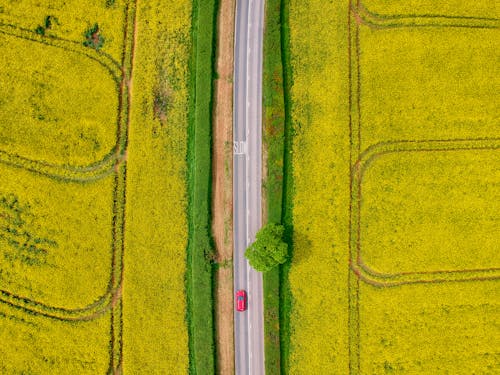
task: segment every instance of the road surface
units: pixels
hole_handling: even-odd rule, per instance
[[[245,289],[248,295],[248,309],[244,312],[235,312],[235,365],[236,375],[260,375],[265,373],[264,366],[263,296],[262,283],[262,275],[251,268],[244,256],[244,252],[248,245],[254,241],[256,233],[261,226],[262,146],[262,44],[264,13],[264,0],[237,0],[236,6],[234,76],[234,110],[233,133],[234,149],[233,166],[234,268],[234,290]]]

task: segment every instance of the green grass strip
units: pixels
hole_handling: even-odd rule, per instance
[[[188,306],[187,317],[189,329],[190,374],[194,375],[215,374],[215,366],[213,272],[214,247],[211,235],[211,183],[212,101],[215,47],[215,31],[216,13],[218,4],[216,0],[193,0],[192,29],[193,51],[190,64],[190,91],[188,160],[189,166],[189,237],[187,253],[188,269],[186,277],[186,286],[188,298]]]
[[[282,223],[285,227],[285,239],[289,245],[290,253],[291,257],[293,254],[293,187],[292,156],[291,158],[293,129],[291,114],[291,108],[292,104],[290,96],[290,89],[293,83],[292,70],[290,60],[290,53],[289,6],[289,2],[281,0],[280,20],[281,18],[281,53],[283,72],[283,91],[285,115],[283,171],[283,188],[282,211],[281,215]],[[281,374],[288,374],[289,364],[290,342],[290,318],[292,299],[288,277],[290,266],[290,262],[286,262],[280,269],[279,297],[280,340]]]
[[[285,115],[281,45],[281,0],[266,0],[265,18],[263,76],[264,143],[267,153],[267,172],[264,195],[266,195],[267,205],[268,222],[281,223],[282,219],[284,141],[285,125]],[[263,274],[264,302],[265,366],[267,375],[280,375],[280,315],[279,311],[280,269],[277,268]]]

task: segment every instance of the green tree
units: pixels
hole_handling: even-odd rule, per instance
[[[262,272],[266,272],[280,264],[284,263],[288,258],[288,245],[283,241],[284,227],[279,224],[269,223],[260,229],[256,236],[255,242],[248,247],[245,253],[245,256],[248,260],[251,266],[256,270]]]

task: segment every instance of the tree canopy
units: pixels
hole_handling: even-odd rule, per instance
[[[262,227],[256,235],[256,240],[246,249],[245,256],[249,261],[250,265],[256,270],[262,272],[266,272],[280,264],[284,263],[288,258],[288,247],[287,243],[283,241],[284,227],[279,224],[270,223]]]

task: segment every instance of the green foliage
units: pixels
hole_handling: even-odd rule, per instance
[[[283,264],[288,258],[288,244],[283,241],[284,228],[281,224],[268,223],[256,234],[256,241],[245,251],[245,257],[248,259],[251,266],[258,271],[263,272],[269,271],[279,264]]]
[[[210,233],[211,165],[211,130],[213,61],[215,48],[214,37],[217,4],[215,0],[199,0],[193,2],[193,56],[191,60],[191,93],[188,159],[190,164],[189,177],[189,231],[187,288],[188,294],[188,306],[190,365],[190,374],[215,374],[215,355],[213,305],[213,264],[214,250]]]
[[[281,1],[280,8],[281,54],[281,58],[283,77],[283,87],[284,109],[285,118],[284,125],[283,179],[283,192],[281,220],[285,227],[285,239],[289,244],[290,257],[292,257],[294,250],[292,238],[293,230],[293,194],[294,186],[292,157],[293,125],[291,115],[291,110],[292,102],[290,92],[293,80],[291,64],[290,49],[289,5],[289,1]],[[280,373],[284,375],[289,374],[290,335],[291,337],[290,319],[292,304],[292,297],[289,279],[290,261],[279,268],[279,292],[280,350]]]
[[[263,107],[264,111],[263,124],[263,139],[267,157],[267,173],[264,192],[267,200],[267,220],[273,222],[282,222],[282,216],[284,180],[285,112],[283,83],[283,72],[281,42],[281,34],[282,20],[281,9],[283,5],[281,0],[266,0],[264,36],[263,87]],[[277,267],[263,274],[264,304],[265,358],[265,372],[269,375],[281,375],[280,340],[281,331],[280,322],[280,267]]]
[[[45,34],[45,28],[43,26],[39,25],[35,30],[36,34],[44,36]]]
[[[279,283],[280,272],[279,267],[277,267],[263,274],[264,309],[264,334],[265,366],[265,373],[269,375],[278,375],[281,373],[280,346],[280,328],[279,315],[280,303],[279,297],[280,281]]]
[[[282,55],[280,46],[281,40],[281,22],[280,15],[281,0],[267,0],[266,5],[266,21],[264,39],[263,84],[264,129],[263,137],[267,155],[267,172],[265,190],[267,196],[268,220],[274,222],[281,222],[282,207],[284,140],[284,129],[285,115],[283,85]]]
[[[47,15],[45,19],[45,29],[51,29],[54,23],[55,24],[59,24],[59,22],[58,18],[50,15]]]
[[[47,30],[51,29],[54,23],[57,24],[59,24],[58,18],[50,15],[49,15],[47,16],[46,16],[44,21],[44,25],[39,25],[35,30],[35,32],[39,35],[45,36],[46,30]]]
[[[39,237],[35,234],[31,224],[32,216],[29,205],[21,205],[18,200],[17,196],[12,194],[7,196],[0,196],[0,245],[8,245],[4,251],[4,257],[8,264],[17,260],[30,266],[37,265],[44,265],[46,262],[47,249],[53,247],[58,246],[56,242],[47,238]]]
[[[97,23],[95,23],[91,28],[87,29],[85,33],[84,32],[85,39],[84,43],[83,41],[84,46],[92,48],[96,50],[100,50],[101,49],[103,45],[105,40],[104,38],[100,33],[100,29]]]

